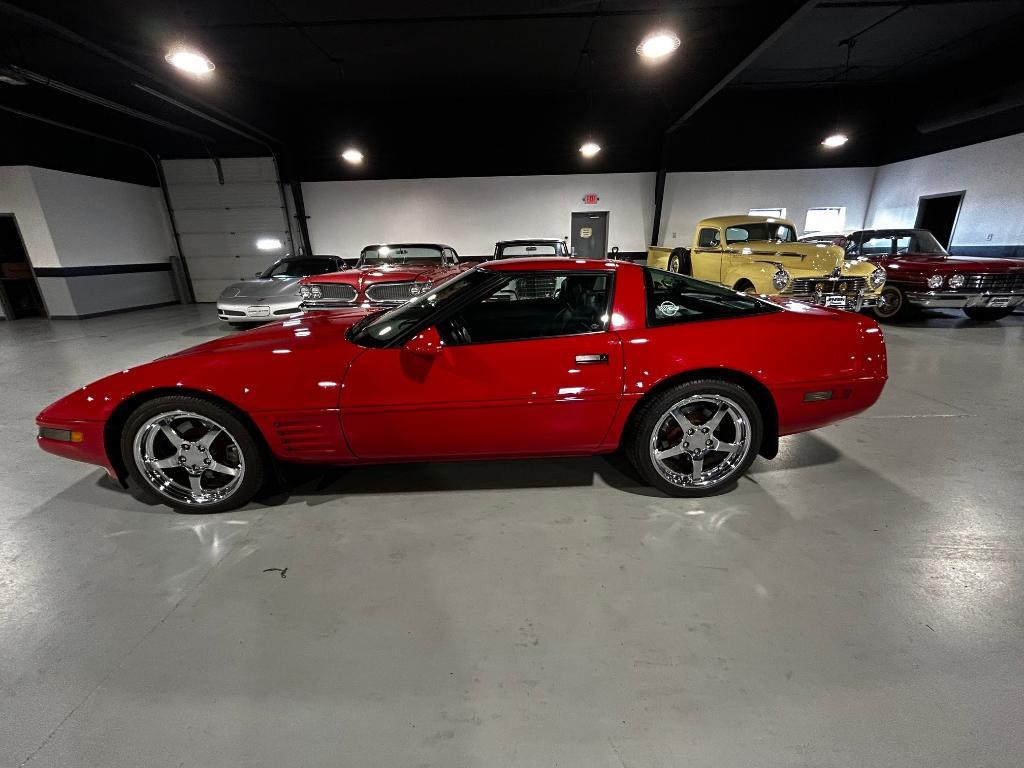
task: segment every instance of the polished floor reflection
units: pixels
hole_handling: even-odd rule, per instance
[[[907,326],[887,328],[891,381],[881,401],[865,415],[813,434],[784,439],[776,462],[758,461],[734,492],[701,501],[670,500],[636,483],[620,461],[613,459],[408,465],[296,472],[296,493],[225,515],[187,516],[140,504],[103,479],[101,471],[36,451],[32,418],[39,408],[87,379],[223,334],[211,307],[174,307],[79,322],[0,321],[0,765],[59,766],[446,766],[1020,766],[1024,761],[1019,725],[1024,719],[1024,472],[1024,315],[983,327],[940,312]]]

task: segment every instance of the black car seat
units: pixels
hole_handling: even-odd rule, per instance
[[[592,288],[594,281],[593,276],[570,276],[564,280],[559,296],[564,305],[557,313],[554,320],[554,333],[561,334],[586,332],[599,329],[598,316],[599,312],[598,301]]]

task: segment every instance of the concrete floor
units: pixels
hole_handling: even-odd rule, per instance
[[[881,401],[865,415],[835,427],[784,440],[777,461],[758,461],[734,493],[692,502],[660,498],[604,459],[402,466],[331,471],[306,477],[300,492],[280,504],[213,516],[188,516],[141,504],[104,481],[100,471],[38,452],[32,417],[45,404],[90,379],[223,333],[210,307],[174,307],[86,321],[0,323],[0,766],[184,766],[615,766],[1018,766],[1024,763],[1024,474],[1024,316],[983,327],[940,312],[912,325],[887,329],[891,379]]]

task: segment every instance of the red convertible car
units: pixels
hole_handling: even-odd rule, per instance
[[[369,245],[363,248],[353,269],[327,275],[319,275],[302,280],[299,285],[300,307],[304,309],[323,309],[327,308],[395,306],[428,291],[435,285],[451,279],[473,265],[460,263],[457,253],[449,246],[440,244],[406,243]]]
[[[772,302],[683,276],[622,262],[560,258],[488,261],[395,309],[312,312],[208,343],[103,378],[50,405],[37,416],[39,445],[48,452],[102,466],[110,475],[149,498],[186,511],[224,511],[247,503],[259,490],[277,462],[354,463],[602,454],[622,448],[645,481],[674,496],[703,496],[733,484],[757,456],[775,457],[779,436],[814,429],[863,411],[877,400],[886,380],[886,349],[878,325],[864,316],[792,302]],[[531,282],[555,279],[555,295],[532,298]]]
[[[849,258],[866,258],[881,265],[887,271],[887,280],[877,305],[871,309],[878,318],[885,320],[903,319],[915,308],[960,308],[970,318],[977,321],[994,321],[1008,316],[1024,299],[1024,262],[1015,259],[951,256],[927,229],[876,229],[854,232],[846,237],[845,246]]]

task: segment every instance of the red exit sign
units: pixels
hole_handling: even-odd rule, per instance
[[[591,205],[595,205],[599,200],[599,196],[595,193],[588,193],[583,196],[582,200],[584,204]]]

